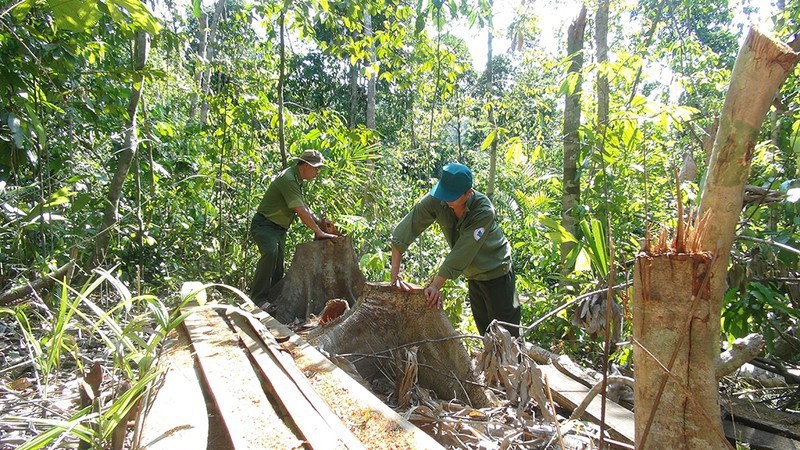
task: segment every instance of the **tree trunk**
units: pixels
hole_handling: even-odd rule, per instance
[[[207,56],[208,34],[208,14],[203,12],[199,20],[198,43],[196,54],[198,62],[203,66],[207,65],[206,54]],[[197,112],[197,107],[200,100],[200,92],[203,79],[203,75],[205,71],[202,67],[198,69],[195,75],[196,86],[197,90],[193,93],[190,104],[189,114],[193,121]]]
[[[358,261],[353,250],[352,239],[346,235],[335,239],[307,242],[297,246],[290,266],[285,277],[272,288],[269,294],[267,312],[281,322],[288,323],[298,320],[304,321],[312,314],[319,314],[324,308],[327,301],[334,298],[345,299],[352,306],[361,293],[366,279],[358,266]]]
[[[367,96],[366,119],[366,127],[371,130],[376,130],[376,83],[377,75],[374,71],[377,60],[375,52],[375,45],[373,41],[372,17],[369,10],[365,8],[364,17],[364,28],[365,38],[370,40],[369,54],[370,58],[370,66],[367,72]]]
[[[492,68],[493,62],[493,48],[492,44],[493,38],[493,0],[489,0],[488,23],[487,54],[487,66],[486,70],[487,80],[487,92],[489,104],[488,113],[488,119],[492,130],[496,130],[497,128],[493,110],[494,95],[493,76],[493,72]],[[491,142],[490,147],[490,161],[486,195],[492,200],[495,191],[497,148],[497,143],[498,137],[497,134]]]
[[[206,47],[206,52],[204,56],[205,68],[201,75],[201,87],[200,125],[206,125],[208,121],[208,115],[209,109],[208,96],[210,92],[210,79],[212,67],[211,66],[215,57],[215,43],[219,20],[224,10],[226,0],[218,0],[216,4],[214,13],[209,24],[209,28],[208,41]]]
[[[98,266],[105,258],[105,254],[110,240],[111,230],[117,223],[118,207],[125,180],[129,172],[131,164],[136,154],[138,142],[137,137],[137,113],[144,86],[144,75],[142,71],[146,64],[149,51],[150,37],[145,31],[137,31],[134,38],[134,73],[127,111],[128,119],[125,125],[125,136],[123,146],[119,153],[116,170],[110,183],[105,205],[101,230],[95,242],[94,254],[92,258],[91,266]]]
[[[279,145],[282,161],[282,168],[288,167],[288,157],[285,144],[284,101],[285,62],[285,12],[281,11],[279,19],[280,37],[279,47],[280,55],[278,82],[278,131]]]
[[[359,94],[358,77],[359,72],[358,69],[358,63],[350,65],[349,76],[349,94],[350,104],[348,120],[348,128],[352,129],[356,128],[357,124],[359,106],[358,103]]]
[[[635,382],[634,388],[637,449],[703,449],[726,448],[719,435],[709,431],[715,428],[721,430],[715,360],[719,354],[719,309],[716,310],[716,327],[712,322],[714,306],[709,298],[708,282],[704,282],[709,272],[709,255],[673,254],[668,253],[660,255],[639,255],[634,270],[633,334],[634,338]],[[660,365],[668,367],[675,378],[671,380]],[[690,402],[689,391],[696,403]]]
[[[760,128],[775,94],[797,61],[797,55],[787,46],[751,29],[737,57],[723,109],[700,205],[701,229],[693,239],[699,251],[689,254],[675,248],[657,255],[642,253],[637,258],[635,270],[634,326],[633,335],[636,366],[636,448],[647,449],[704,448],[727,448],[720,419],[718,384],[715,374],[715,361],[718,355],[722,301],[726,288],[726,272],[736,226],[742,209],[743,195],[753,150]],[[684,222],[679,207],[679,224]]]
[[[483,388],[475,384],[476,380],[472,372],[468,354],[458,339],[454,339],[456,333],[443,310],[427,308],[422,288],[403,293],[387,283],[367,283],[363,293],[353,308],[345,315],[309,333],[309,341],[317,347],[331,354],[358,354],[354,364],[359,374],[368,381],[397,371],[384,361],[406,344],[417,343],[418,381],[421,387],[433,390],[440,399],[457,399],[476,407],[488,406],[489,402]],[[374,357],[360,357],[364,355],[374,355]]]
[[[580,12],[569,28],[568,35],[567,52],[571,62],[566,74],[577,76],[577,82],[573,92],[567,92],[565,100],[564,121],[564,144],[562,215],[562,227],[575,236],[577,231],[576,208],[580,201],[580,181],[577,162],[580,146],[578,131],[581,119],[581,89],[582,79],[580,75],[583,63],[583,48],[587,9],[583,3]],[[561,261],[565,262],[567,256],[574,246],[573,242],[563,242],[561,246]],[[569,274],[572,270],[565,265],[562,269],[562,273]]]
[[[726,288],[726,273],[730,253],[742,207],[745,186],[748,177],[753,150],[763,121],[776,94],[796,63],[799,56],[787,46],[751,28],[738,54],[731,77],[731,82],[721,114],[699,210],[701,215],[708,213],[712,215],[700,246],[703,250],[716,253],[718,257],[712,271],[711,294],[719,306],[715,311],[719,313]]]

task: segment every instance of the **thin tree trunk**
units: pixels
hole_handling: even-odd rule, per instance
[[[367,96],[366,119],[366,125],[368,129],[376,130],[376,84],[377,74],[373,71],[377,61],[375,51],[375,46],[373,40],[372,16],[368,9],[365,9],[364,18],[364,30],[365,36],[370,42],[369,54],[370,56],[370,68],[367,72]]]
[[[595,24],[595,35],[597,54],[597,62],[600,68],[597,73],[597,127],[596,154],[600,155],[601,161],[605,152],[604,143],[607,130],[609,110],[609,82],[602,67],[608,60],[608,42],[609,0],[601,0],[596,13]],[[609,251],[609,274],[607,300],[604,314],[606,324],[612,324],[612,307],[614,292],[613,288],[614,282],[614,252],[613,237],[611,228],[609,211],[605,210],[605,214],[607,234],[607,247]],[[604,338],[604,355],[602,369],[604,375],[601,385],[601,418],[606,416],[606,400],[608,377],[608,361],[611,350],[612,340],[609,333],[610,325],[606,330]],[[600,432],[600,448],[605,448],[605,424],[603,421]],[[608,191],[608,179],[606,178],[605,187]]]
[[[723,435],[719,412],[719,388],[715,374],[715,360],[718,356],[722,302],[727,287],[726,274],[736,227],[741,214],[744,191],[755,143],[768,109],[780,87],[796,63],[798,56],[787,46],[751,29],[737,56],[719,123],[700,206],[700,217],[705,217],[701,233],[694,238],[703,253],[681,253],[680,249],[661,256],[645,255],[637,258],[634,291],[634,358],[637,362],[635,395],[637,449],[673,449],[678,442],[685,448],[720,449],[729,446]],[[684,221],[679,207],[679,224]]]
[[[198,46],[196,54],[199,63],[205,66],[208,62],[206,59],[207,54],[208,32],[208,14],[203,12],[199,20],[198,42]],[[204,68],[199,68],[195,75],[197,91],[193,93],[191,98],[189,114],[193,121],[197,113],[197,107],[200,100],[200,93],[203,80]]]
[[[486,72],[487,76],[488,96],[489,103],[488,114],[488,119],[493,131],[497,129],[493,108],[494,97],[493,74],[492,66],[493,64],[493,0],[489,0],[488,25],[487,54],[487,67]],[[497,141],[499,137],[496,134],[490,145],[490,162],[488,180],[486,194],[492,200],[495,191],[497,148]]]
[[[202,72],[201,85],[201,93],[202,97],[200,111],[200,125],[206,125],[208,120],[209,105],[208,100],[208,96],[210,92],[210,86],[211,66],[215,58],[215,47],[216,35],[219,21],[225,6],[225,0],[218,0],[215,6],[214,14],[210,22],[209,27],[208,43],[206,46],[206,53],[205,57],[206,69]]]
[[[578,79],[573,92],[568,92],[565,99],[563,142],[564,150],[563,173],[562,222],[564,229],[576,236],[577,223],[575,210],[580,201],[580,181],[578,169],[578,155],[580,151],[580,143],[578,134],[581,118],[581,94],[583,55],[584,37],[587,9],[583,3],[579,14],[569,27],[567,47],[567,52],[571,61],[567,72],[568,76],[575,75]],[[563,242],[561,246],[561,259],[563,263],[567,256],[574,246],[572,242]],[[570,273],[571,269],[565,265],[562,269],[562,273]]]
[[[282,11],[279,18],[280,38],[279,48],[280,54],[278,85],[278,131],[279,145],[283,168],[288,167],[288,160],[285,142],[284,103],[285,62],[285,12]]]
[[[359,108],[358,101],[359,96],[358,75],[359,74],[358,67],[358,63],[350,65],[349,78],[349,92],[350,104],[348,120],[348,128],[352,129],[356,128]]]
[[[137,150],[137,113],[144,87],[144,76],[142,72],[146,64],[149,50],[150,37],[145,31],[139,31],[135,33],[134,52],[134,74],[127,111],[128,119],[125,125],[125,137],[123,147],[120,151],[115,172],[109,186],[103,217],[102,227],[95,242],[95,248],[91,266],[99,265],[104,259],[110,241],[111,229],[117,224],[118,207],[124,184]]]

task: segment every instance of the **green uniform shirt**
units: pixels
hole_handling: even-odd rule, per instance
[[[494,207],[488,197],[474,190],[466,203],[466,209],[461,218],[456,217],[455,213],[446,203],[436,199],[428,194],[407,214],[395,228],[392,237],[392,244],[404,253],[417,237],[435,221],[439,224],[451,249],[438,271],[438,275],[448,279],[456,279],[462,272],[466,278],[480,281],[493,279],[504,275],[509,271],[511,263],[510,245],[503,232],[496,223]]]
[[[297,165],[293,165],[282,172],[271,182],[264,195],[257,209],[264,217],[278,225],[287,229],[289,228],[296,215],[294,208],[305,205],[302,190],[302,179],[299,173]]]

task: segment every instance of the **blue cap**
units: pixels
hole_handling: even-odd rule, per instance
[[[470,170],[467,166],[456,163],[451,163],[444,166],[439,182],[430,190],[430,195],[441,201],[447,202],[451,202],[459,198],[468,190],[472,188],[473,176]]]

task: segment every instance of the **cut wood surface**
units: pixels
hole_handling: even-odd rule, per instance
[[[390,408],[323,355],[319,351],[264,311],[254,310],[254,315],[261,321],[292,356],[297,366],[304,374],[314,388],[343,422],[352,429],[353,434],[370,449],[440,449],[444,448],[432,438]]]
[[[419,364],[418,380],[421,387],[432,390],[442,399],[457,399],[474,407],[486,407],[490,403],[483,388],[476,384],[477,380],[472,370],[471,360],[443,310],[428,308],[421,288],[406,292],[400,291],[386,283],[367,283],[355,305],[343,316],[310,332],[308,338],[310,343],[333,355],[353,354],[357,360],[354,364],[360,375],[369,380],[386,372],[390,373],[382,362],[401,346],[414,345],[418,347],[417,357]]]
[[[299,431],[314,449],[341,448],[360,450],[365,448],[324,403],[313,390],[305,377],[290,376],[289,371],[297,370],[292,361],[290,365],[283,362],[280,354],[281,350],[273,336],[267,332],[259,333],[255,326],[264,326],[259,322],[251,323],[248,318],[237,312],[227,314],[236,326],[238,334],[267,380],[266,387],[292,418]]]
[[[235,449],[290,449],[299,447],[302,443],[284,423],[272,407],[263,390],[261,384],[245,354],[238,344],[238,338],[216,312],[208,309],[199,308],[186,318],[185,324],[212,395],[223,420]]]
[[[200,369],[192,357],[190,343],[185,330],[179,327],[167,336],[176,341],[166,350],[161,358],[167,368],[159,381],[155,383],[148,397],[151,401],[141,410],[141,418],[138,422],[142,424],[138,448],[150,450],[169,450],[177,448],[206,449],[209,432],[208,413],[200,382]],[[175,410],[178,404],[180,411]]]
[[[589,388],[565,375],[552,365],[540,365],[543,377],[546,377],[553,396],[553,400],[566,409],[572,411],[580,404],[589,392]],[[632,412],[613,402],[607,400],[605,422],[612,438],[628,443],[633,443],[635,438],[634,417]],[[601,399],[598,395],[587,407],[584,417],[596,423],[600,423],[601,413]]]

